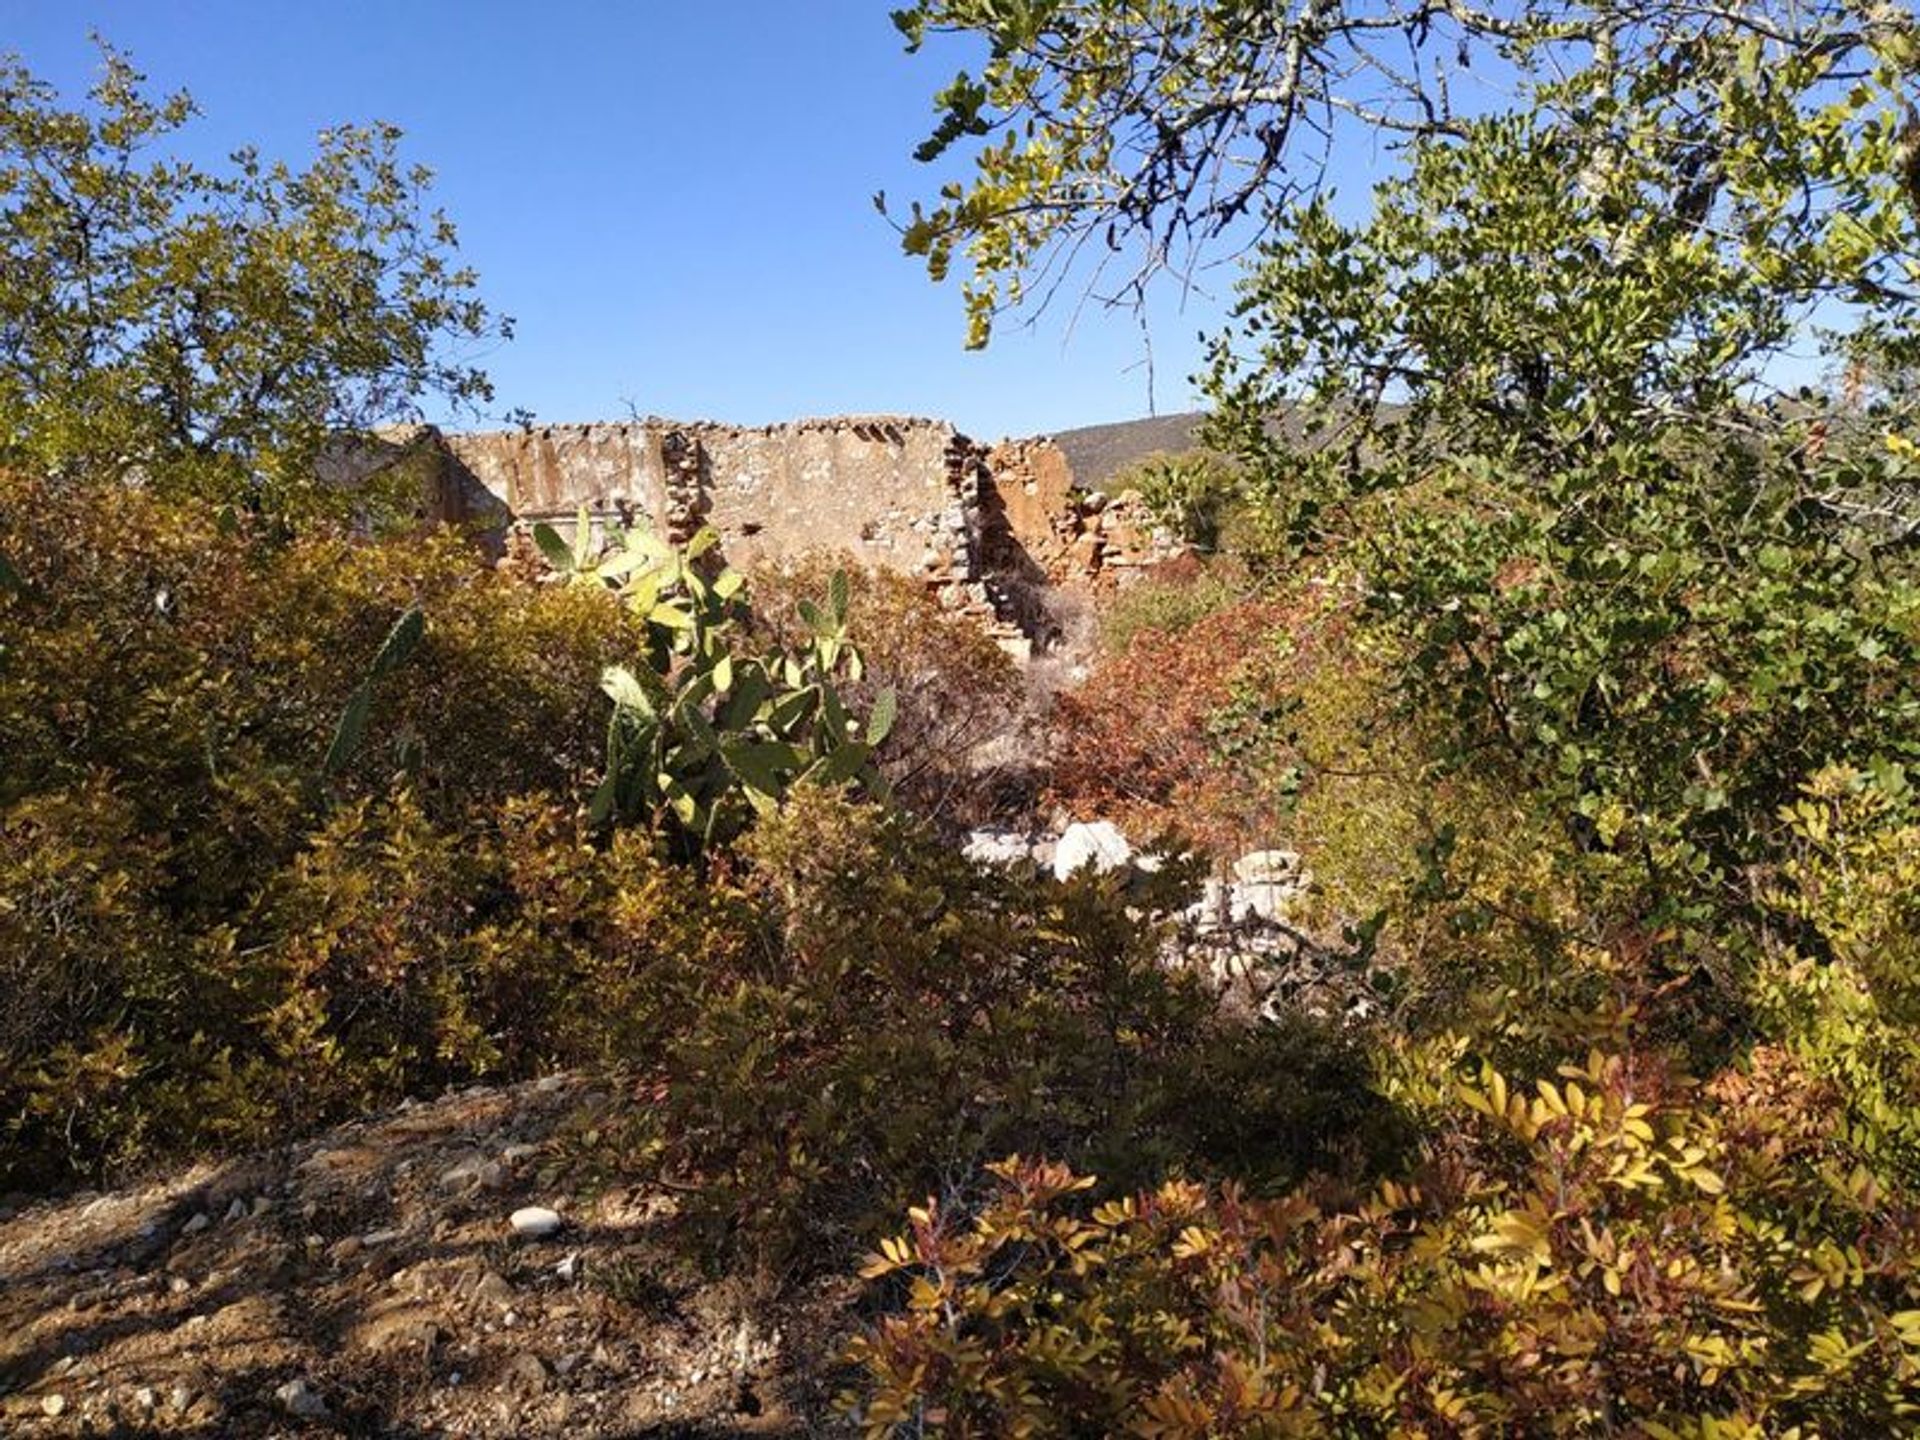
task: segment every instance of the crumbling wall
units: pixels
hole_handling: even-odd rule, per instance
[[[1019,636],[1046,642],[1042,592],[1049,586],[1094,587],[1164,550],[1148,529],[1119,518],[1126,507],[1076,488],[1065,457],[1050,441],[1009,441],[989,450],[937,419],[861,415],[752,428],[651,419],[435,436],[446,458],[430,504],[442,518],[502,517],[521,525],[544,521],[569,530],[583,505],[594,523],[644,523],[677,541],[712,525],[730,564],[749,570],[820,551],[844,553],[862,564],[920,578],[947,606],[972,613],[1016,647]]]
[[[985,505],[989,567],[997,571],[1019,570],[1036,582],[1069,589],[1098,589],[1123,584],[1145,567],[1174,557],[1185,548],[1155,521],[1136,492],[1115,496],[1078,486],[1066,454],[1048,438],[1005,440],[984,455],[988,487]]]
[[[970,443],[945,422],[904,417],[847,417],[752,428],[650,419],[624,423],[550,426],[445,437],[452,461],[519,521],[570,524],[583,504],[594,520],[643,521],[677,539],[707,523],[719,531],[730,562],[746,568],[812,551],[844,552],[866,564],[924,577],[937,586],[977,584],[976,534],[979,481]]]

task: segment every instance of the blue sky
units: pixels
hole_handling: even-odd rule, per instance
[[[479,269],[486,299],[518,321],[517,339],[486,357],[501,412],[522,405],[546,421],[618,418],[628,411],[752,423],[860,410],[944,415],[979,437],[1034,433],[1147,413],[1140,321],[1130,313],[1051,313],[1033,330],[1005,329],[985,353],[965,353],[958,287],[932,285],[869,202],[877,189],[899,200],[930,192],[936,176],[910,158],[932,121],[931,96],[968,57],[950,44],[907,57],[881,0],[730,0],[708,4],[386,0],[0,0],[0,49],[17,50],[34,72],[76,99],[97,68],[90,28],[129,52],[158,89],[189,88],[204,111],[181,148],[210,159],[246,141],[295,161],[309,154],[315,131],[342,120],[390,119],[408,132],[407,153],[437,170],[436,196],[459,225],[464,256]],[[1203,330],[1216,324],[1223,296],[1180,301],[1168,294],[1150,315],[1158,410],[1187,409]]]

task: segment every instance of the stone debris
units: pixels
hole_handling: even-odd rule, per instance
[[[1056,845],[1053,860],[1053,873],[1059,880],[1065,881],[1090,865],[1096,873],[1106,873],[1125,865],[1133,857],[1132,847],[1117,826],[1107,821],[1071,823],[1061,835]]]
[[[509,1224],[517,1234],[532,1239],[546,1239],[556,1234],[564,1227],[565,1221],[556,1210],[539,1206],[529,1206],[514,1211],[509,1218]]]
[[[1237,1009],[1271,1016],[1290,1006],[1318,1015],[1358,1017],[1369,1012],[1374,1002],[1365,976],[1333,972],[1325,953],[1297,923],[1313,881],[1299,854],[1279,847],[1248,851],[1202,882],[1199,895],[1177,915],[1166,945],[1165,963],[1206,974]],[[1166,857],[1135,850],[1116,825],[1099,820],[1069,822],[1058,836],[1034,835],[1003,827],[975,829],[962,838],[961,852],[976,864],[1001,866],[1031,864],[1063,881],[1090,865],[1096,874],[1123,870],[1140,877],[1159,871]]]
[[[442,1172],[439,1183],[448,1190],[498,1189],[504,1181],[504,1166],[500,1163],[477,1153],[464,1158],[458,1163]]]
[[[549,1377],[547,1367],[540,1357],[530,1352],[521,1352],[508,1363],[503,1378],[503,1387],[512,1391],[528,1395],[539,1395],[546,1390]]]
[[[275,1391],[275,1397],[287,1412],[297,1418],[316,1420],[326,1418],[329,1412],[325,1399],[313,1388],[309,1381],[302,1376],[282,1385]]]
[[[1019,831],[999,828],[984,828],[969,832],[962,844],[962,853],[969,860],[979,864],[1007,865],[1032,859],[1033,842],[1030,837]]]

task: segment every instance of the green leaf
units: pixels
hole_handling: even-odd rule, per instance
[[[587,506],[583,502],[577,508],[570,561],[574,571],[585,572],[590,568],[593,542],[592,522]]]
[[[416,603],[401,614],[388,632],[374,658],[369,674],[369,682],[377,682],[406,660],[417,646],[424,633],[424,614]]]
[[[807,779],[830,785],[844,783],[858,775],[871,757],[873,747],[860,742],[849,741],[834,747],[807,772]]]
[[[368,721],[372,698],[371,687],[363,683],[353,693],[337,723],[331,743],[323,762],[322,772],[329,776],[338,774],[350,760],[361,744]]]
[[[776,700],[768,712],[767,721],[771,728],[782,734],[790,732],[812,713],[820,697],[820,690],[810,686],[792,692]]]
[[[772,692],[771,682],[758,662],[745,662],[740,666],[736,681],[719,718],[719,723],[724,729],[733,732],[744,730],[756,719],[763,704]]]
[[[588,808],[588,820],[590,825],[597,827],[606,824],[613,815],[617,790],[614,776],[610,771],[595,789]]]
[[[896,724],[898,707],[897,692],[893,687],[887,687],[876,695],[868,718],[867,729],[867,743],[876,748],[884,742]]]
[[[572,574],[575,568],[573,550],[551,525],[542,521],[532,527],[532,537],[550,567],[559,574]]]
[[[601,679],[601,688],[617,706],[651,717],[657,716],[662,696],[657,678],[648,673],[651,685],[642,682],[636,673],[624,666],[611,666],[604,670]]]

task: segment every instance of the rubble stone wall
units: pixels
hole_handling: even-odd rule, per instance
[[[527,524],[546,520],[567,531],[583,505],[594,522],[645,523],[671,538],[684,539],[704,524],[716,529],[728,562],[748,570],[815,552],[844,553],[862,564],[920,578],[949,606],[971,612],[1006,634],[1039,638],[1032,595],[1048,586],[1091,587],[1160,556],[1167,547],[1145,527],[1114,523],[1125,506],[1077,489],[1064,454],[1048,440],[1009,441],[989,450],[937,419],[854,415],[753,428],[655,419],[444,435],[416,431],[394,441],[411,454],[421,443],[436,445],[444,456],[429,507],[437,519]]]

